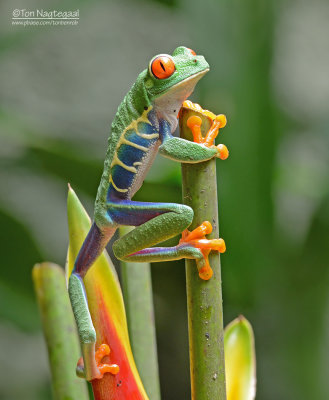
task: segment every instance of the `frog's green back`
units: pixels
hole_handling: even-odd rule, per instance
[[[122,135],[130,124],[141,116],[145,110],[145,106],[147,109],[150,105],[150,102],[144,83],[147,72],[145,69],[138,77],[136,81],[128,92],[119,106],[111,126],[111,131],[108,140],[108,146],[104,163],[104,168],[97,194],[95,206],[95,209],[100,206],[105,204],[106,200],[107,191],[109,187],[109,178],[111,165],[117,145]]]

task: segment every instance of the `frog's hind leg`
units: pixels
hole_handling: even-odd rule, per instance
[[[124,259],[129,255],[150,246],[152,246],[179,234],[191,224],[193,217],[193,211],[190,207],[183,205],[171,203],[159,203],[139,202],[128,200],[123,200],[118,202],[109,202],[107,211],[109,216],[115,224],[122,225],[137,226],[134,230],[115,242],[113,246],[113,250],[116,256],[120,259]]]
[[[133,225],[137,226],[136,228],[114,243],[113,248],[114,254],[121,260],[141,262],[148,261],[152,262],[174,260],[185,258],[196,259],[199,271],[208,266],[207,258],[211,249],[224,251],[225,245],[224,241],[220,238],[220,245],[216,242],[205,239],[205,235],[209,229],[208,224],[206,229],[201,225],[198,230],[199,236],[195,234],[191,237],[184,234],[182,239],[178,245],[173,247],[150,247],[183,232],[188,232],[187,227],[191,224],[193,217],[193,211],[190,207],[178,204],[150,203],[133,202],[129,200],[116,203],[110,203],[108,208],[109,216],[117,223],[124,225]],[[206,276],[206,274],[199,274],[204,279],[209,279],[211,275]]]
[[[87,298],[83,281],[84,276],[104,249],[109,240],[115,231],[115,228],[102,229],[93,223],[76,259],[74,268],[69,280],[69,294],[78,330],[81,346],[83,358],[78,364],[77,369],[77,374],[89,380],[102,377],[105,372],[118,373],[118,365],[103,364],[101,361],[103,357],[109,353],[109,349],[107,345],[103,345],[95,352],[96,334],[89,311]]]
[[[111,228],[103,229],[99,228],[94,221],[87,235],[75,261],[73,273],[77,274],[83,278],[86,274],[89,269],[95,261],[103,251],[108,242],[115,232],[116,228]]]

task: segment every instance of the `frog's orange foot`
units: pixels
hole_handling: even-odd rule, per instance
[[[212,224],[208,221],[204,221],[201,225],[192,231],[188,231],[187,229],[183,231],[181,240],[179,242],[180,245],[185,244],[192,246],[201,250],[203,257],[201,260],[197,260],[197,264],[200,278],[204,280],[208,280],[213,276],[213,272],[210,266],[208,257],[211,250],[217,251],[221,253],[225,253],[226,247],[224,240],[220,238],[218,239],[206,239],[205,235],[212,233]]]
[[[91,376],[93,377],[89,380],[96,379],[102,379],[105,373],[110,373],[114,375],[116,375],[119,371],[119,366],[116,364],[109,364],[103,363],[101,362],[104,357],[109,355],[110,353],[110,349],[108,345],[106,344],[101,344],[95,354],[95,358],[96,366],[98,371],[97,375]],[[83,358],[81,357],[78,362],[77,367],[77,371],[79,376],[83,376],[84,372],[84,365]]]
[[[109,364],[103,363],[101,362],[104,357],[109,355],[110,353],[110,349],[108,345],[106,344],[101,344],[95,354],[95,356],[96,364],[102,376],[101,376],[102,378],[105,373],[110,373],[114,375],[116,375],[119,371],[119,366],[116,364]]]
[[[216,116],[215,114],[208,110],[202,108],[200,105],[189,100],[185,100],[187,101],[184,101],[182,107],[189,109],[196,112],[200,113],[205,116],[208,117],[213,120]]]
[[[226,124],[226,119],[225,115],[221,114],[214,117],[211,127],[204,138],[202,135],[201,130],[202,121],[200,117],[195,115],[188,118],[187,125],[190,129],[192,133],[194,142],[205,145],[205,146],[209,147],[213,146],[213,143],[218,134],[220,128],[223,128]],[[228,152],[226,146],[220,145],[225,147],[228,157]]]
[[[218,151],[218,156],[216,156],[222,160],[224,160],[228,158],[229,154],[228,148],[223,144],[218,144],[220,145],[216,146]]]
[[[203,144],[208,147],[213,146],[213,143],[218,134],[220,128],[225,128],[227,121],[225,115],[221,114],[216,116],[216,115],[208,110],[202,109],[200,105],[187,100],[183,103],[183,107],[194,111],[212,120],[212,124],[210,128],[205,137],[203,137],[201,133],[201,129],[202,121],[200,117],[196,115],[189,117],[187,121],[187,125],[192,132],[194,142],[201,144]],[[228,151],[225,145],[218,145],[222,147],[218,148],[219,154],[219,158],[224,159],[228,158]],[[225,148],[225,151],[222,149]]]

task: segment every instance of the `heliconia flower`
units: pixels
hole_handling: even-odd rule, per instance
[[[226,378],[227,400],[252,400],[255,398],[256,390],[256,363],[254,341],[254,336],[252,328],[249,322],[242,316],[240,316],[234,320],[225,328],[224,337],[225,361]]]
[[[115,376],[107,372],[102,379],[96,379],[91,382],[93,389],[95,400],[149,400],[138,373],[130,346],[126,317],[122,294],[118,278],[113,265],[105,250],[88,272],[84,279],[89,308],[97,336],[96,350],[103,343],[110,346],[110,355],[104,358],[104,362],[119,365],[120,370]],[[89,217],[73,190],[69,186],[68,201],[69,245],[66,269],[67,279],[71,274],[76,257],[89,230],[91,222]]]

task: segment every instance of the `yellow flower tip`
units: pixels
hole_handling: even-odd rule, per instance
[[[254,342],[254,334],[250,323],[244,316],[240,315],[225,328],[224,338],[225,356],[225,362],[227,389],[227,400],[252,400],[255,398],[256,388],[256,364]]]

